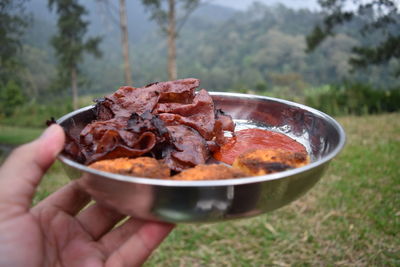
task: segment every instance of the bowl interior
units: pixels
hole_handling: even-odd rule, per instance
[[[68,158],[64,155],[60,155],[59,159],[63,162],[66,170],[71,179],[77,179],[77,184],[95,200],[124,214],[143,219],[167,222],[212,222],[253,216],[277,209],[300,197],[317,183],[329,162],[344,147],[345,135],[342,128],[334,119],[323,113],[311,108],[291,102],[273,98],[231,93],[211,93],[216,107],[231,115],[237,124],[237,128],[250,127],[259,127],[283,133],[302,143],[307,149],[312,160],[310,164],[299,168],[262,176],[249,177],[221,180],[185,181],[136,177],[114,174],[91,169]],[[89,106],[68,114],[58,120],[61,125],[72,134],[78,134],[88,123],[97,118],[93,106]]]
[[[306,106],[288,101],[274,98],[244,94],[213,92],[211,94],[217,109],[221,109],[226,113],[232,116],[237,124],[237,128],[244,127],[258,127],[278,132],[283,133],[303,144],[309,153],[312,163],[306,166],[296,169],[269,175],[264,179],[276,179],[312,168],[331,160],[344,146],[345,136],[343,129],[333,118],[321,112]],[[96,119],[96,115],[94,110],[94,106],[88,106],[68,114],[57,121],[68,131],[73,134],[78,134],[87,124]],[[255,182],[265,178],[256,177],[252,180],[231,179],[236,181],[219,180],[221,181],[168,181],[156,179],[149,179],[143,178],[135,182],[164,184],[166,185],[183,183],[183,185],[220,185],[234,183],[234,184]],[[82,171],[97,172],[94,170],[90,169],[83,165],[69,160],[62,154],[60,160],[69,165]],[[103,173],[104,176],[121,180],[129,180],[133,177],[123,177],[109,173]]]

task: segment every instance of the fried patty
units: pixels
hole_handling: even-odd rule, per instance
[[[128,158],[124,157],[125,158],[119,158],[108,160],[103,160],[93,163],[88,167],[103,171],[108,172],[125,175],[141,177],[154,178],[166,178],[170,176],[170,170],[166,164],[160,162],[153,158],[149,157]]]
[[[240,170],[250,176],[264,175],[272,173],[284,171],[290,169],[297,168],[305,165],[309,163],[309,158],[307,153],[286,151],[277,149],[259,149],[244,153],[237,157],[234,162],[232,166]]]
[[[244,177],[247,175],[240,170],[221,164],[215,164],[205,165],[201,164],[189,169],[187,169],[176,175],[171,177],[171,179],[176,180],[212,180],[227,179]]]

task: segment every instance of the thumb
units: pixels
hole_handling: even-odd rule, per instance
[[[40,181],[43,175],[54,161],[57,155],[63,148],[65,138],[63,129],[59,125],[53,124],[43,132],[39,138],[29,143],[16,148],[6,160],[0,170],[0,212],[7,208],[11,208],[10,211],[25,212],[30,208],[33,196]]]

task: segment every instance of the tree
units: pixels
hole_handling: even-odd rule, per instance
[[[179,31],[187,19],[190,14],[199,6],[201,0],[168,0],[167,4],[162,0],[142,0],[142,2],[149,10],[151,14],[151,19],[155,20],[163,32],[167,34],[168,54],[168,64],[167,68],[168,74],[168,78],[171,80],[177,80],[176,52],[176,39]],[[177,8],[177,4],[184,13],[183,17],[178,20],[176,14]]]
[[[27,25],[27,17],[24,11],[24,6],[25,0],[0,0],[0,70],[0,81],[3,85],[7,84],[10,77],[18,66],[16,56],[20,50],[21,46],[20,40],[25,28]]]
[[[21,51],[22,46],[21,42],[21,38],[27,25],[28,17],[25,13],[24,4],[26,0],[0,0],[0,115],[9,116],[13,114],[15,108],[24,103],[25,97],[18,72],[23,66],[18,57]]]
[[[131,76],[131,72],[129,52],[129,46],[128,35],[127,22],[126,5],[125,0],[121,0],[119,1],[120,13],[120,17],[121,39],[123,51],[124,65],[124,70],[125,84],[128,85],[133,85],[133,82]]]
[[[129,50],[129,38],[127,20],[126,4],[125,0],[119,0],[119,23],[115,16],[116,10],[117,8],[113,5],[113,1],[105,0],[97,0],[98,2],[103,4],[105,9],[107,10],[109,16],[115,24],[119,24],[120,29],[121,33],[121,43],[122,53],[124,64],[124,80],[126,85],[133,85],[131,68]]]
[[[351,1],[337,0],[319,0],[319,3],[326,14],[322,24],[315,26],[311,34],[306,37],[308,50],[310,52],[320,45],[326,38],[335,34],[335,29],[339,26],[357,19],[362,21],[363,25],[360,30],[361,34],[365,36],[374,34],[374,30],[381,30],[378,34],[383,37],[383,41],[379,43],[376,42],[371,44],[358,45],[353,47],[352,52],[354,56],[350,58],[349,62],[353,67],[360,68],[364,68],[370,65],[376,65],[388,62],[392,59],[400,60],[400,22],[399,5],[397,0],[375,0],[365,1],[355,0]],[[400,76],[400,68],[395,74]]]
[[[73,107],[75,110],[78,106],[78,91],[77,82],[79,70],[78,65],[83,59],[84,52],[87,52],[97,57],[101,57],[101,53],[98,47],[101,40],[101,37],[90,38],[84,41],[84,37],[89,23],[81,18],[87,13],[86,9],[78,3],[78,0],[49,0],[48,3],[50,9],[55,7],[56,12],[59,16],[57,25],[58,27],[58,35],[54,36],[51,41],[56,51],[56,54],[59,60],[59,68],[58,68],[61,81],[64,83],[69,79],[71,84],[73,103]]]
[[[0,92],[0,115],[11,116],[16,108],[22,104],[23,104],[26,99],[22,92],[21,87],[13,80],[9,80],[7,83],[2,86],[1,85],[2,89]]]

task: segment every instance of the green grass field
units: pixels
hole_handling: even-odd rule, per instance
[[[328,266],[400,266],[400,171],[399,167],[400,149],[400,113],[376,116],[339,118],[348,136],[347,144],[343,152],[332,163],[328,171],[317,185],[305,196],[289,205],[274,212],[253,218],[223,223],[192,225],[179,225],[147,262],[146,266]]]
[[[390,114],[359,117],[343,117],[338,119],[345,128],[347,135],[347,144],[344,150],[331,164],[327,172],[316,186],[302,198],[281,209],[258,217],[222,223],[204,224],[180,224],[159,248],[153,254],[145,266],[323,266],[400,266],[400,171],[399,167],[400,149],[400,113]],[[68,181],[58,163],[52,167],[40,186],[35,198],[35,203]],[[3,140],[3,131],[0,131],[0,140]]]
[[[43,130],[44,126],[43,128],[37,128],[19,127],[0,125],[0,144],[13,145],[17,145],[23,143],[25,143],[31,141],[39,136]]]

